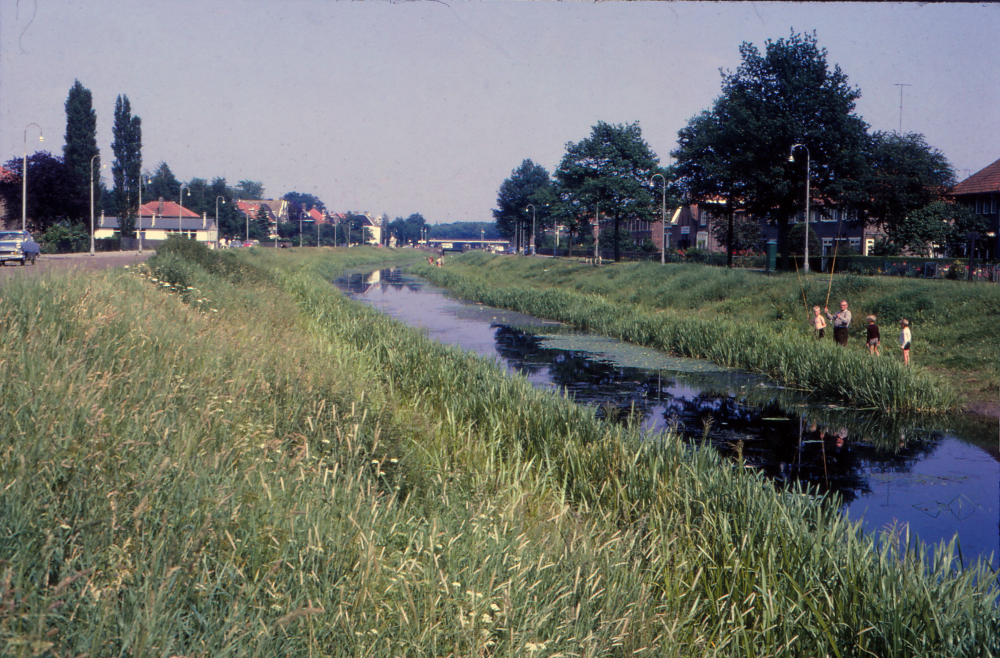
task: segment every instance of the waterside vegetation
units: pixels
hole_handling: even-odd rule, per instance
[[[673,436],[642,437],[636,428],[597,421],[589,410],[508,376],[494,364],[440,344],[337,293],[327,280],[346,266],[407,255],[383,249],[213,253],[188,240],[163,247],[146,269],[9,279],[2,300],[0,388],[5,410],[0,431],[0,644],[5,655],[573,656],[813,656],[994,655],[1000,651],[1000,618],[993,576],[981,563],[963,572],[954,546],[934,553],[891,534],[878,545],[829,505],[804,492],[778,491],[763,478],[705,448],[689,448]]]
[[[850,298],[858,320],[870,307],[884,319],[883,337],[889,357],[873,359],[862,349],[841,349],[828,339],[820,343],[811,336],[804,306],[825,305],[828,279],[812,278],[801,289],[795,276],[767,277],[755,272],[731,271],[697,265],[619,264],[599,268],[573,261],[550,259],[518,259],[470,253],[450,260],[446,269],[417,266],[414,270],[463,298],[568,323],[574,327],[683,356],[708,359],[720,364],[760,373],[803,391],[858,407],[894,412],[905,411],[940,412],[953,410],[961,406],[958,395],[924,367],[908,369],[892,354],[893,318],[906,317],[925,321],[925,296],[914,297],[898,287],[891,292],[879,286],[881,282],[853,277],[835,278],[830,295],[835,300]],[[1000,291],[990,290],[993,307],[1000,309]],[[995,353],[982,359],[996,362]],[[927,338],[914,346],[919,351]]]

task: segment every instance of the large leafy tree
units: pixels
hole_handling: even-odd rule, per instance
[[[863,184],[863,217],[882,228],[890,240],[900,247],[922,252],[926,250],[928,243],[943,242],[946,230],[940,225],[942,218],[950,218],[951,214],[944,205],[929,206],[940,201],[944,192],[955,184],[955,173],[946,156],[940,151],[929,146],[922,134],[913,133],[905,134],[877,132],[872,137],[869,159],[870,166]]]
[[[61,159],[43,151],[27,157],[27,168],[28,172],[26,213],[29,220],[29,228],[34,231],[43,232],[59,222],[75,223],[88,213],[89,200],[85,201],[77,193],[78,181],[75,172]],[[9,175],[0,177],[0,197],[7,209],[6,219],[19,218],[22,206],[23,172],[22,158],[15,158],[4,164]]]
[[[114,117],[112,150],[115,157],[112,167],[114,186],[114,211],[118,218],[121,234],[129,238],[133,235],[137,215],[142,162],[141,147],[141,119],[137,116],[132,116],[129,98],[121,95],[117,97]]]
[[[492,212],[498,232],[503,236],[509,238],[516,238],[519,229],[530,226],[532,221],[532,211],[528,206],[533,204],[536,229],[547,224],[549,215],[546,205],[552,201],[551,180],[547,169],[526,158],[501,185],[498,191],[497,206]]]
[[[650,220],[653,211],[654,191],[650,176],[660,172],[659,159],[642,137],[639,123],[611,125],[602,121],[593,127],[589,137],[577,143],[567,143],[567,151],[555,173],[564,203],[575,203],[582,209],[599,205],[601,213],[612,219],[614,234],[614,255],[616,262],[620,256],[620,226],[624,220]]]
[[[65,105],[65,109],[67,121],[64,139],[63,160],[73,173],[75,180],[74,193],[80,200],[72,205],[82,204],[85,208],[89,202],[91,179],[94,174],[100,167],[100,157],[92,162],[93,157],[100,155],[96,140],[96,113],[93,107],[91,91],[76,80],[70,90]],[[100,188],[95,186],[95,196]],[[99,207],[100,199],[94,199]]]
[[[783,255],[783,267],[788,268],[787,232],[790,218],[804,206],[806,173],[804,157],[797,157],[794,164],[787,162],[793,144],[802,144],[809,150],[811,194],[846,206],[862,202],[861,180],[865,172],[869,140],[866,123],[854,112],[861,91],[851,86],[839,66],[828,67],[826,50],[818,47],[815,35],[791,34],[790,38],[767,42],[763,55],[750,42],[741,44],[742,63],[736,71],[723,73],[722,94],[710,111],[692,119],[680,135],[681,143],[675,154],[680,187],[693,195],[724,194],[731,204],[745,209],[754,216],[774,218],[778,227],[778,246]]]

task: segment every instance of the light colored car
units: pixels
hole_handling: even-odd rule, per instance
[[[5,265],[9,261],[19,261],[22,266],[29,262],[33,264],[40,253],[40,247],[32,238],[30,233],[26,231],[16,230],[12,231],[0,231],[0,265]]]

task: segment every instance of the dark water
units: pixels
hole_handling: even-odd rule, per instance
[[[840,496],[842,512],[873,530],[896,527],[931,544],[951,540],[957,533],[965,563],[978,557],[990,560],[994,569],[1000,567],[1000,456],[997,424],[965,417],[899,417],[823,404],[756,376],[694,359],[674,358],[656,351],[570,331],[561,324],[453,299],[424,281],[393,269],[347,276],[335,282],[340,289],[406,323],[424,329],[431,338],[495,359],[509,370],[524,375],[536,386],[567,392],[579,402],[594,406],[596,415],[618,422],[634,422],[651,431],[674,427],[690,441],[710,441],[723,455],[741,456],[777,483],[800,481]]]

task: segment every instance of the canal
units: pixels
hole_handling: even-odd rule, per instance
[[[996,422],[965,416],[902,417],[850,409],[817,401],[758,376],[693,359],[677,358],[654,350],[572,331],[559,323],[454,299],[424,280],[394,269],[343,276],[334,283],[345,293],[427,333],[429,337],[495,360],[509,371],[524,376],[536,386],[566,394],[594,408],[596,416],[615,422],[635,423],[651,432],[674,429],[691,442],[709,442],[723,455],[742,458],[780,486],[796,481],[839,496],[841,512],[870,531],[889,529],[934,544],[957,537],[965,563],[978,558],[989,560],[994,569],[1000,568],[1000,455]]]

